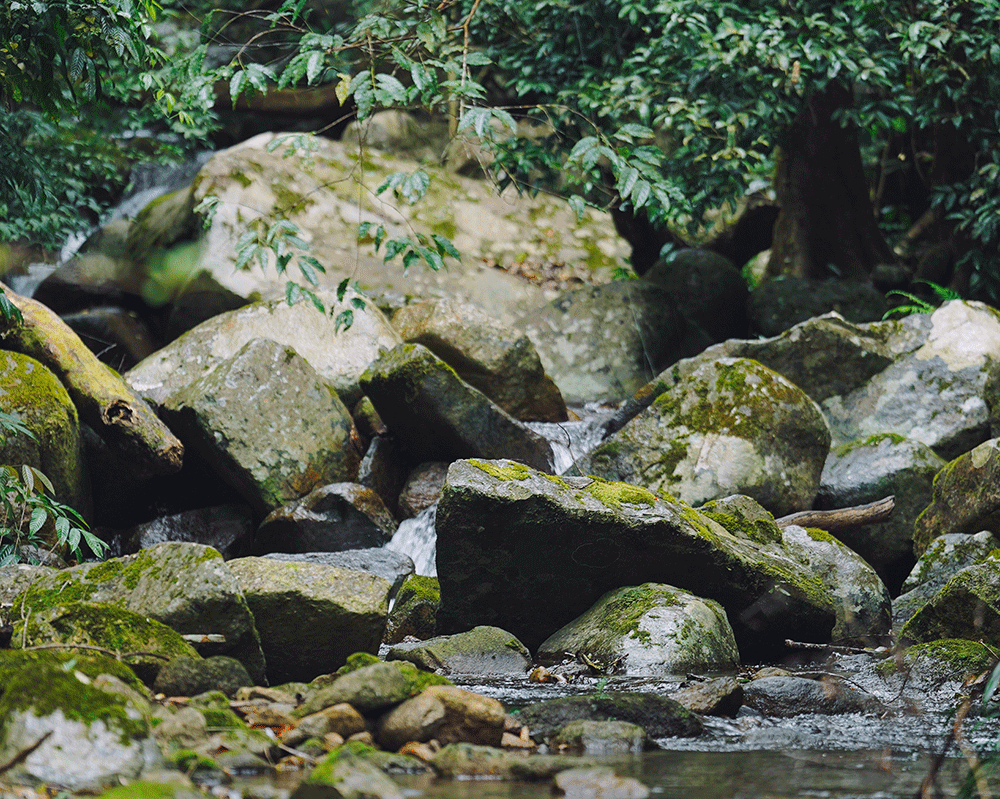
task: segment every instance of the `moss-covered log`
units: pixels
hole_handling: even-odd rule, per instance
[[[22,321],[0,317],[0,347],[30,356],[47,366],[63,382],[81,418],[97,432],[132,476],[139,479],[178,472],[182,465],[183,444],[157,416],[151,407],[119,376],[98,359],[63,321],[45,305],[0,286],[9,302],[21,312]]]

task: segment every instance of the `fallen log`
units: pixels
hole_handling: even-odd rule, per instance
[[[872,524],[887,520],[893,511],[895,502],[894,496],[889,496],[880,500],[863,505],[831,510],[811,510],[794,513],[774,520],[779,527],[794,525],[819,528],[829,532],[835,530]]]
[[[38,360],[53,372],[65,386],[80,416],[104,441],[128,474],[138,480],[174,473],[181,469],[183,458],[183,444],[157,416],[151,407],[119,376],[97,358],[62,319],[42,303],[17,294],[1,284],[0,289],[10,303],[20,311],[22,320],[0,316],[0,348],[18,352]]]

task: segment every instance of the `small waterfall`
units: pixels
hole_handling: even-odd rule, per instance
[[[417,516],[401,522],[391,540],[385,544],[385,548],[407,555],[413,560],[416,574],[424,576],[436,576],[436,535],[434,526],[437,507],[436,503],[421,511]]]
[[[590,403],[580,413],[588,417],[578,421],[558,423],[526,423],[527,427],[546,438],[552,447],[555,472],[560,475],[573,466],[576,460],[597,446],[602,440],[604,433],[604,423],[610,416],[609,410],[598,403]],[[414,561],[416,574],[426,576],[437,576],[436,565],[436,533],[435,528],[436,504],[427,508],[416,517],[402,521],[391,541],[386,544],[386,548],[407,555]]]

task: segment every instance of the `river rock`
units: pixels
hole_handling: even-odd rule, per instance
[[[121,780],[132,780],[147,770],[162,767],[162,756],[149,722],[149,704],[141,692],[145,690],[128,668],[112,658],[88,652],[6,652],[0,655],[0,754],[0,762],[5,764],[4,782],[57,785],[72,792],[83,791],[97,793]]]
[[[986,530],[1000,533],[1000,439],[990,439],[947,464],[934,478],[932,503],[916,518],[914,529],[914,544],[917,552],[922,553],[936,536],[949,533],[970,533]]]
[[[470,779],[515,780],[536,782],[550,780],[561,771],[582,766],[593,765],[594,761],[583,759],[575,755],[534,755],[526,758],[522,751],[464,743],[445,746],[432,757],[431,763],[438,774],[446,778],[470,780]]]
[[[142,361],[126,373],[125,378],[143,397],[158,406],[166,402],[169,397],[237,354],[253,339],[264,338],[294,349],[316,372],[324,382],[332,386],[344,402],[351,405],[362,396],[357,381],[371,361],[400,342],[400,338],[382,312],[364,295],[349,292],[341,303],[334,292],[318,294],[332,313],[322,313],[308,301],[289,305],[283,300],[255,303],[214,317],[204,322]],[[353,311],[353,324],[346,330],[335,320],[339,311],[349,306]],[[349,304],[353,299],[364,305],[359,309]]]
[[[777,717],[790,717],[803,714],[825,714],[860,713],[880,711],[884,709],[878,699],[834,678],[818,680],[795,676],[769,676],[752,680],[744,686],[744,703],[766,716]]]
[[[836,445],[865,439],[872,435],[890,432],[925,444],[944,458],[951,459],[983,442],[991,435],[985,398],[987,377],[991,368],[1000,358],[1000,312],[982,303],[957,301],[944,304],[929,316],[926,338],[916,349],[898,358],[863,385],[850,392],[822,403]]]
[[[231,697],[239,688],[251,686],[253,682],[242,663],[235,659],[223,656],[215,656],[205,659],[179,656],[173,658],[160,669],[153,687],[155,692],[171,696],[192,696],[210,691],[219,691]]]
[[[892,595],[898,594],[903,581],[915,565],[913,537],[914,521],[926,506],[934,476],[946,463],[924,444],[904,439],[894,434],[881,434],[865,440],[833,448],[826,462],[814,507],[818,509],[834,509],[866,504],[890,495],[896,497],[893,513],[887,521],[856,527],[836,530],[836,537],[864,558],[878,573]]]
[[[433,638],[425,641],[396,643],[386,655],[386,660],[405,660],[413,663],[424,670],[447,674],[490,675],[508,674],[524,675],[532,665],[531,655],[521,642],[511,634],[497,627],[479,626],[467,632]]]
[[[356,734],[364,732],[367,728],[365,719],[352,705],[345,703],[339,703],[303,717],[298,721],[297,731],[302,740],[312,737],[321,738],[330,733],[335,733],[339,735],[345,740]]]
[[[292,794],[292,799],[312,799],[319,796],[335,795],[341,799],[403,799],[404,795],[398,785],[378,767],[365,758],[365,747],[349,744],[332,751],[320,760],[305,779]]]
[[[545,640],[538,648],[537,658],[542,665],[561,663],[566,653],[585,654],[592,662],[605,664],[616,673],[631,677],[662,677],[694,671],[716,671],[736,668],[739,664],[739,654],[726,613],[718,602],[702,599],[688,592],[665,585],[647,583],[640,586],[615,589],[602,596],[593,607]]]
[[[681,737],[695,737],[702,734],[704,727],[700,718],[672,699],[658,694],[609,691],[594,694],[559,698],[528,705],[518,713],[519,722],[528,727],[532,738],[539,742],[548,742],[555,733],[570,722],[579,720],[600,721],[617,720],[637,725],[643,729],[650,738]]]
[[[568,750],[591,756],[638,754],[647,749],[657,748],[640,725],[615,720],[603,721],[577,720],[569,723],[558,730],[549,738],[548,746],[556,751]]]
[[[937,594],[953,576],[966,567],[982,563],[996,549],[1000,548],[1000,543],[993,534],[985,530],[975,534],[945,534],[933,539],[903,584],[903,593],[893,601],[893,623],[900,626],[912,617],[915,612]]]
[[[778,516],[812,507],[830,444],[830,434],[819,407],[803,391],[780,375],[753,360],[724,358],[716,361],[693,359],[680,363],[657,378],[658,396],[650,406],[577,463],[579,472],[645,486],[655,493],[667,493],[693,505],[731,494],[749,495]]]
[[[565,403],[555,383],[544,371],[536,349],[527,336],[492,319],[476,306],[445,300],[427,300],[401,308],[393,317],[392,322],[405,342],[423,345],[453,368],[460,378],[477,389],[514,418],[524,421],[559,422],[568,419]]]
[[[552,376],[568,403],[581,403],[599,399],[616,400],[629,396],[664,368],[680,358],[692,355],[711,342],[699,331],[691,331],[672,296],[660,287],[643,281],[617,281],[612,283],[566,291],[543,308],[527,313],[519,324],[535,345],[547,374]]]
[[[317,686],[308,693],[298,712],[304,716],[335,704],[348,703],[364,714],[375,713],[389,709],[424,691],[430,685],[452,685],[446,678],[421,671],[411,663],[403,661],[384,662],[376,661],[339,675],[332,682]]]
[[[432,740],[444,721],[446,714],[445,704],[434,695],[420,694],[396,706],[380,717],[378,724],[378,739],[381,746],[391,751],[397,751],[408,742],[424,742]]]
[[[237,579],[217,551],[202,545],[172,542],[157,545],[134,554],[100,563],[88,562],[64,570],[47,570],[15,601],[34,613],[72,601],[112,604],[162,623],[183,635],[212,635],[222,637],[221,641],[198,641],[194,646],[202,656],[222,654],[234,657],[242,662],[255,682],[263,683],[265,676],[264,656],[252,614]]]
[[[314,489],[304,497],[271,512],[262,522],[254,535],[251,553],[257,555],[275,552],[296,553],[337,551],[380,547],[389,541],[396,530],[396,522],[379,495],[370,489],[355,483],[334,483]]]
[[[721,677],[692,684],[672,694],[671,698],[678,702],[690,711],[702,716],[720,716],[735,717],[743,703],[744,693],[743,687],[734,677]]]
[[[390,583],[375,575],[311,563],[278,561],[273,559],[249,557],[233,560],[228,563],[246,597],[247,604],[256,619],[268,666],[269,680],[276,684],[292,681],[307,681],[342,666],[348,655],[360,651],[374,653],[378,651],[388,610]]]
[[[19,471],[23,464],[37,468],[52,482],[55,500],[70,506],[85,516],[89,516],[91,509],[88,472],[84,458],[79,418],[75,406],[63,385],[50,370],[32,357],[9,351],[0,351],[0,411],[14,415],[31,431],[34,439],[22,434],[10,434],[0,445],[0,463],[14,465]]]
[[[669,257],[659,259],[643,276],[644,280],[659,286],[671,294],[684,314],[715,342],[734,338],[746,338],[748,331],[747,305],[749,296],[747,284],[740,272],[728,258],[710,250],[697,248],[675,250]]]
[[[416,460],[452,460],[464,457],[511,457],[543,470],[552,472],[552,453],[547,441],[521,424],[460,378],[454,370],[425,347],[418,344],[402,344],[386,353],[372,364],[361,378],[362,388],[371,399],[382,419]]]
[[[380,577],[391,584],[390,598],[395,597],[406,580],[414,574],[413,560],[405,555],[382,547],[347,550],[339,552],[271,553],[265,556],[269,559],[319,564],[353,571],[364,572]]]
[[[72,601],[40,609],[26,616],[26,620],[15,619],[11,644],[15,649],[57,644],[98,647],[129,656],[125,662],[146,685],[152,686],[167,659],[185,657],[201,660],[193,646],[183,639],[180,634],[164,624],[113,604]]]
[[[915,613],[899,632],[899,639],[920,643],[941,639],[958,638],[984,642],[995,648],[1000,644],[1000,560],[991,557],[984,562],[964,568],[954,575],[936,595]]]
[[[162,408],[163,415],[176,434],[207,461],[225,481],[238,490],[260,518],[288,502],[300,498],[318,486],[355,479],[360,458],[352,441],[353,421],[331,385],[324,381],[305,360],[287,346],[265,339],[253,339],[233,356],[168,398]]]
[[[708,362],[698,359],[682,362],[656,379],[659,394],[653,404],[577,463],[581,473],[643,485],[656,493],[667,493],[693,505],[730,494],[745,494],[752,497],[778,516],[811,507],[830,445],[830,435],[817,404],[779,374],[750,359],[724,359]]]
[[[789,525],[782,528],[782,541],[786,551],[805,565],[809,572],[822,581],[833,598],[837,611],[837,621],[831,639],[839,645],[878,646],[886,643],[891,630],[891,599],[887,588],[872,567],[859,555],[836,538],[823,530],[803,528],[797,525]]]
[[[554,778],[554,792],[575,799],[646,799],[650,794],[650,789],[634,777],[623,777],[616,775],[610,767],[579,767],[559,772]]]
[[[887,310],[884,295],[871,285],[854,281],[834,279],[819,280],[788,276],[764,281],[750,294],[749,313],[754,331],[765,336],[775,336],[795,324],[831,311],[835,311],[853,322],[873,322],[881,319]]]
[[[587,477],[552,477],[515,463],[466,460],[453,463],[437,512],[437,560],[442,598],[437,620],[441,632],[461,631],[481,623],[508,629],[530,648],[536,648],[555,630],[581,615],[608,590],[644,582],[661,583],[692,591],[719,602],[726,611],[744,661],[785,651],[784,640],[802,635],[802,640],[827,640],[836,616],[832,599],[817,578],[780,548],[780,540],[755,542],[744,531],[727,529],[671,497],[656,497],[644,488]],[[546,613],[537,612],[542,602]]]
[[[399,643],[409,636],[424,640],[432,637],[435,633],[437,612],[440,602],[440,590],[437,578],[413,574],[408,576],[399,591],[389,615],[383,643],[391,645]]]
[[[433,461],[419,464],[410,472],[399,494],[398,505],[401,517],[411,518],[416,516],[425,509],[438,501],[446,479],[449,462]]]
[[[370,442],[358,470],[357,482],[362,485],[376,492],[396,519],[406,518],[406,512],[399,507],[400,494],[408,474],[409,462],[404,456],[398,442],[383,425],[384,432],[374,436]],[[370,406],[370,401],[366,397],[363,401]],[[356,423],[358,418],[356,411],[354,416]]]
[[[252,515],[248,506],[241,504],[229,504],[190,510],[157,518],[149,522],[137,525],[121,535],[123,554],[131,554],[160,543],[171,542],[181,542],[201,544],[216,549],[227,559],[242,553],[254,529]]]

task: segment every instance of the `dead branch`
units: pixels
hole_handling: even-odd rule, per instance
[[[880,500],[863,505],[831,510],[811,510],[794,513],[774,520],[779,527],[794,525],[805,527],[814,527],[829,531],[873,524],[887,520],[893,511],[895,503],[894,496],[889,496]]]

